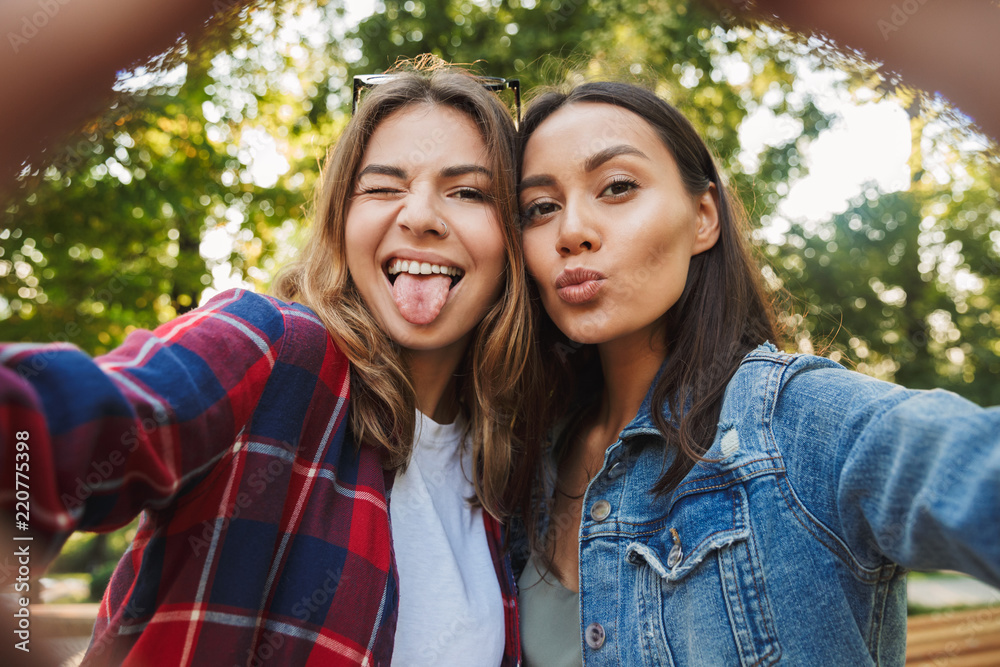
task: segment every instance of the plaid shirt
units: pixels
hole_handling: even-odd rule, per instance
[[[153,332],[135,331],[118,350],[93,361],[71,345],[0,345],[0,508],[14,513],[15,436],[28,435],[30,462],[30,519],[35,567],[53,557],[72,530],[113,530],[143,511],[136,537],[119,564],[104,595],[85,665],[105,664],[164,665],[389,665],[398,604],[398,581],[391,541],[387,499],[393,475],[383,470],[377,450],[355,445],[348,430],[349,364],[314,313],[304,307],[241,291],[229,291]],[[500,525],[484,512],[486,532],[504,600],[506,635],[505,665],[520,664],[515,584],[508,559],[502,556]]]

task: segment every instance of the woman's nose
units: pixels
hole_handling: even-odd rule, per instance
[[[564,256],[571,256],[587,251],[595,252],[601,248],[601,236],[588,213],[579,206],[567,206],[560,222],[559,233],[557,240],[557,251]]]
[[[443,237],[448,234],[448,226],[443,217],[437,199],[433,193],[425,193],[415,192],[407,195],[404,201],[402,209],[397,216],[397,224],[418,237],[428,233]]]

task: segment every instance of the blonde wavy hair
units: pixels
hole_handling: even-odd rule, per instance
[[[351,394],[350,423],[356,442],[366,442],[382,448],[387,469],[404,469],[411,455],[415,426],[415,391],[399,347],[384,333],[362,298],[348,270],[345,243],[345,225],[358,171],[369,141],[379,124],[394,112],[415,104],[438,105],[458,110],[474,120],[484,142],[491,172],[496,175],[492,195],[500,223],[507,260],[502,294],[476,328],[464,358],[456,373],[456,390],[472,443],[473,483],[478,503],[499,519],[512,511],[505,499],[524,483],[531,466],[522,462],[528,455],[524,426],[532,421],[527,412],[540,404],[527,279],[520,246],[516,204],[515,130],[509,111],[495,94],[488,91],[466,70],[438,65],[430,71],[405,70],[368,92],[337,144],[329,152],[315,199],[311,236],[297,261],[278,276],[273,290],[279,298],[299,301],[314,310],[351,363]]]

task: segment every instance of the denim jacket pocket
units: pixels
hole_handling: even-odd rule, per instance
[[[653,665],[735,664],[761,666],[777,662],[781,655],[758,553],[750,525],[746,491],[743,484],[736,482],[722,488],[686,496],[675,503],[659,530],[638,541],[630,541],[625,548],[626,568],[634,568],[636,623],[645,663]],[[730,626],[731,634],[722,630]]]

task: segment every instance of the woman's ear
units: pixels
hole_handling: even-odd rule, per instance
[[[719,239],[720,230],[718,197],[719,193],[714,183],[695,200],[697,224],[696,236],[692,248],[692,256],[699,254],[713,247]]]

